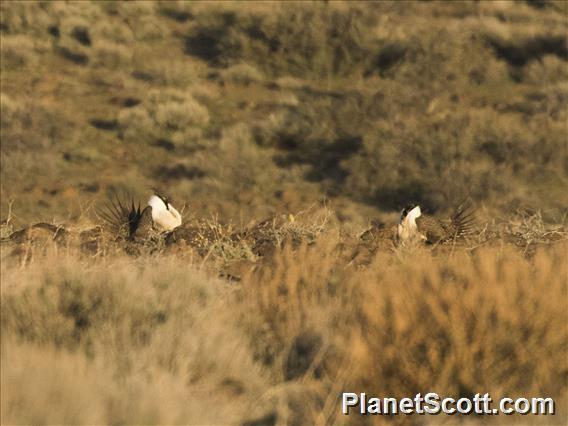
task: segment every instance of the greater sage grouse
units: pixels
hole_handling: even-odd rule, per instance
[[[434,244],[450,242],[465,238],[473,233],[474,229],[474,215],[470,202],[464,202],[457,207],[452,215],[447,221],[443,221],[437,218],[422,213],[420,206],[410,206],[404,209],[401,213],[400,221],[397,227],[397,235],[398,241],[403,243],[409,241],[422,241],[430,244]]]
[[[180,213],[171,205],[167,196],[156,191],[149,199],[146,207],[142,211],[139,203],[136,204],[131,196],[121,198],[115,192],[114,196],[106,206],[104,210],[99,211],[99,216],[108,224],[111,229],[117,236],[135,240],[148,238],[154,233],[165,233],[170,232],[181,225],[182,221]],[[129,198],[126,202],[124,198]]]

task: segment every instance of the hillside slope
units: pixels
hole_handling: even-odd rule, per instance
[[[265,3],[103,2],[81,3],[2,1],[1,42],[1,216],[6,218],[9,202],[20,221],[74,219],[113,189],[127,190],[139,196],[155,185],[167,189],[179,204],[187,203],[198,217],[220,212],[223,220],[245,222],[268,213],[294,211],[327,197],[345,220],[365,221],[384,212],[395,211],[409,202],[420,202],[431,210],[447,210],[467,194],[493,212],[528,207],[545,210],[567,207],[568,168],[566,134],[568,81],[567,77],[566,2],[539,2]]]

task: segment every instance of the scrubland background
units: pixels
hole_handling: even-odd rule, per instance
[[[1,2],[0,217],[3,237],[27,224],[42,221],[70,227],[97,226],[96,206],[113,190],[126,191],[143,200],[151,186],[167,191],[187,218],[240,228],[271,215],[294,214],[296,228],[311,238],[281,245],[264,259],[232,252],[227,245],[213,245],[207,253],[160,250],[133,257],[115,247],[100,256],[87,256],[69,247],[46,247],[24,263],[2,255],[2,423],[111,423],[274,424],[479,422],[565,424],[568,403],[566,215],[568,203],[567,103],[568,95],[567,3],[543,0],[484,2],[24,2]],[[489,392],[493,396],[552,396],[559,412],[554,418],[346,418],[339,415],[338,395],[342,390],[400,397],[428,391],[457,397]],[[391,225],[404,205],[419,202],[426,211],[443,215],[468,195],[478,208],[479,236],[465,248],[438,251],[377,247],[362,267],[347,244],[375,218]],[[237,283],[219,276],[220,266],[243,259],[251,263]]]
[[[244,221],[267,213],[297,210],[324,196],[335,200],[335,208],[347,215],[368,205],[374,212],[398,210],[413,200],[434,211],[444,210],[467,195],[489,208],[565,208],[567,204],[566,107],[567,91],[566,4],[562,2],[457,2],[293,3],[49,2],[7,2],[2,4],[2,216],[7,216],[7,200],[14,200],[13,209],[23,221],[66,218],[81,211],[80,206],[107,193],[111,187],[143,195],[152,186],[161,186],[200,215],[222,212],[226,220]]]

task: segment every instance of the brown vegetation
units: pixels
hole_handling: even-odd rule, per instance
[[[362,419],[340,417],[338,393],[349,390],[400,397],[433,390],[444,395],[460,397],[489,392],[494,399],[504,396],[549,396],[556,399],[558,425],[566,419],[567,282],[567,228],[546,226],[538,215],[524,216],[498,226],[486,225],[464,242],[429,247],[397,245],[381,225],[353,235],[340,228],[331,211],[325,210],[259,222],[239,231],[212,221],[191,222],[164,239],[130,242],[118,240],[100,227],[64,230],[44,223],[13,234],[2,243],[2,423],[246,423],[273,424],[340,423]],[[511,420],[492,417],[492,423]]]
[[[568,156],[566,149],[568,58],[565,2],[543,0],[494,2],[186,2],[182,1],[80,2],[0,1],[0,98],[1,424],[302,424],[466,422],[566,424],[568,412],[567,206]],[[551,396],[557,401],[555,417],[342,418],[338,396],[342,390],[398,397],[429,391],[453,397],[489,392],[493,398]],[[184,217],[184,225],[169,234],[134,242],[108,231],[96,213],[110,193],[128,191],[137,199],[153,187],[165,188]],[[398,245],[393,233],[400,208],[419,202],[424,211],[445,216],[468,195],[478,208],[475,232],[461,240],[426,246]]]

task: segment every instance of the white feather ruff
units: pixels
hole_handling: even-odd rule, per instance
[[[412,230],[416,230],[417,226],[416,223],[416,219],[421,216],[421,210],[419,206],[416,206],[409,212],[408,213],[405,219],[405,220],[408,225]]]
[[[416,206],[406,214],[406,215],[397,226],[397,233],[400,240],[404,241],[415,238],[419,235],[416,222],[416,219],[421,216],[421,210],[419,206]]]
[[[182,222],[180,213],[170,204],[166,205],[162,199],[156,195],[152,195],[148,201],[148,205],[152,207],[152,219],[156,227],[161,231],[170,231],[181,225]]]

